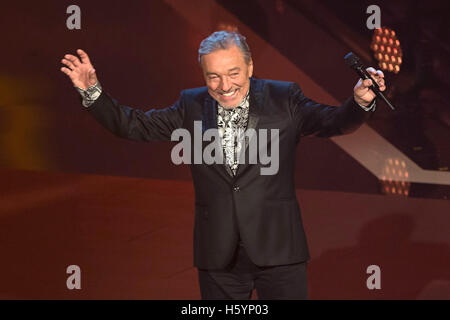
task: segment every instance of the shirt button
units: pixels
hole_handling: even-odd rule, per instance
[[[234,186],[233,189],[234,192],[239,192],[240,191],[240,187],[238,186]]]

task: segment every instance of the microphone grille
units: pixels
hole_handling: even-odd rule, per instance
[[[349,53],[345,55],[344,59],[346,63],[349,67],[354,68],[360,65],[360,60],[353,52],[349,52]]]

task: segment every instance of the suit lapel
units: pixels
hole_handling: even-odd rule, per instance
[[[263,101],[263,94],[262,89],[263,81],[251,78],[250,88],[249,107],[249,115],[248,119],[247,130],[252,129],[256,130],[259,119],[260,119],[259,114],[259,110],[262,105]],[[247,160],[244,164],[239,164],[237,169],[236,176],[242,174],[249,165]],[[244,148],[240,151],[246,153],[249,143],[248,139],[244,139]]]

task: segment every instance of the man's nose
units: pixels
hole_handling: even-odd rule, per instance
[[[223,77],[221,80],[221,87],[220,87],[222,91],[227,92],[231,89],[231,82],[227,77]]]

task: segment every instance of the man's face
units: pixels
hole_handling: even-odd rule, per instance
[[[209,93],[221,106],[228,108],[236,107],[242,100],[245,96],[250,86],[250,80],[253,70],[253,64],[251,60],[248,66],[245,62],[243,54],[237,46],[234,45],[225,50],[218,50],[201,57],[201,63],[206,84]]]

